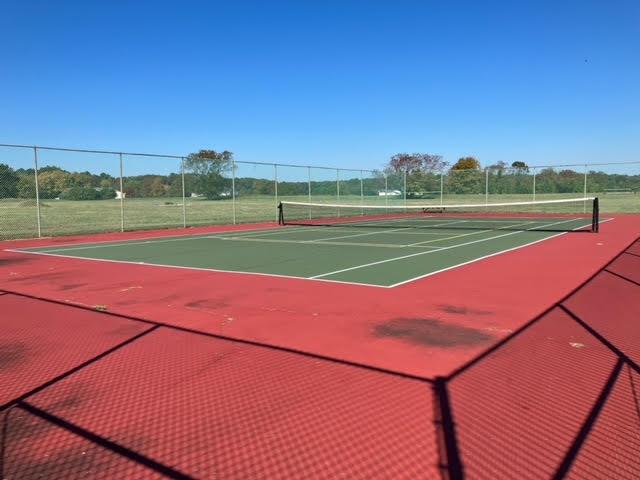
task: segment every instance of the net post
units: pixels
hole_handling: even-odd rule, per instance
[[[592,232],[596,233],[599,232],[599,199],[597,196],[593,201],[592,225]]]
[[[38,151],[36,146],[33,147],[34,153],[34,166],[35,184],[36,206],[37,234],[39,239],[41,236],[41,212],[40,207],[39,188],[38,177],[39,173],[38,164]]]
[[[284,225],[284,219],[282,202],[281,202],[277,204],[277,223],[280,225]]]
[[[181,175],[182,197],[182,204],[183,224],[183,228],[186,228],[186,195],[185,180],[185,176],[184,165],[185,159],[183,156],[181,159]]]
[[[280,204],[278,201],[278,173],[277,164],[274,164],[274,186],[275,202],[278,207]],[[276,222],[280,221],[279,220],[279,216],[277,213],[276,218]]]
[[[124,199],[125,195],[123,185],[123,154],[119,152],[119,172],[120,194],[120,208],[121,228],[121,232],[124,232]]]
[[[232,192],[231,190],[232,198],[232,222],[235,226],[236,222],[236,211],[235,190],[235,178],[236,166],[235,159],[232,158],[232,162],[231,160],[232,166]]]

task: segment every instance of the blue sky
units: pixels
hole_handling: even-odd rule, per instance
[[[640,160],[640,1],[407,1],[177,2],[113,1],[93,2],[4,0],[0,22],[0,142],[182,154],[205,148],[233,150],[238,160],[311,164],[356,168],[379,168],[394,152],[439,153],[451,162],[464,155],[475,155],[486,165],[500,160],[544,164]]]

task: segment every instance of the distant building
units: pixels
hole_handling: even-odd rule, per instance
[[[401,196],[402,194],[403,193],[399,190],[389,190],[385,191],[378,191],[378,195],[381,196]]]
[[[126,194],[127,193],[116,190],[116,195],[115,199],[122,199],[126,198]]]

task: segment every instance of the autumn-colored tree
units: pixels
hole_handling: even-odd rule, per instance
[[[387,184],[389,188],[401,190],[403,188],[404,180],[401,176],[406,176],[406,181],[407,197],[412,198],[425,198],[430,192],[434,191],[438,188],[440,180],[440,172],[446,168],[447,164],[440,155],[424,153],[399,153],[391,157],[383,172],[387,175]]]
[[[479,161],[474,157],[468,156],[459,158],[457,162],[452,166],[451,170],[480,170],[481,166]]]
[[[421,172],[428,172],[441,171],[446,167],[447,163],[443,161],[442,157],[443,156],[423,153],[414,153],[410,154],[406,153],[400,153],[392,156],[385,170],[386,171],[395,173],[406,172],[410,174]]]

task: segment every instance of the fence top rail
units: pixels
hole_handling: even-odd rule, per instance
[[[54,147],[34,145],[8,144],[0,144],[0,147],[13,148],[22,148],[43,150],[56,151],[60,151],[82,153],[109,154],[114,155],[141,156],[181,159],[185,156],[155,154],[149,153],[128,152],[116,151],[81,149],[58,147]]]
[[[18,148],[80,153],[88,153],[147,157],[162,158],[184,159],[187,155],[178,155],[132,152],[86,149],[32,145],[16,144],[8,144],[0,143],[0,147],[7,148]],[[372,169],[341,168],[333,167],[308,165],[290,164],[286,163],[234,160],[235,163],[244,164],[264,165],[288,167],[333,170],[357,172],[380,173],[385,173],[380,170]],[[575,167],[591,167],[615,165],[640,165],[640,160],[638,161],[612,162],[584,163],[553,165],[531,165],[526,168],[530,169],[537,169]],[[494,167],[485,167],[477,171],[496,170],[521,170],[517,167],[504,166],[504,168]],[[452,170],[433,171],[435,174],[446,173]],[[524,167],[521,171],[527,171]]]
[[[86,149],[44,146],[17,144],[8,144],[0,143],[0,147],[7,148],[14,148],[33,149],[55,151],[81,153],[107,154],[112,155],[137,156],[161,158],[185,159],[187,155],[178,155],[132,152]],[[302,168],[306,168],[332,170],[366,172],[374,172],[377,170],[357,169],[349,169],[333,167],[309,165],[305,165],[271,162],[247,161],[234,160],[235,164],[263,165]]]
[[[540,169],[543,168],[552,168],[575,167],[588,167],[597,166],[620,165],[640,165],[640,160],[636,161],[614,162],[585,163],[573,164],[551,165],[534,165],[527,167],[530,168]]]

